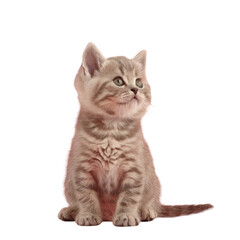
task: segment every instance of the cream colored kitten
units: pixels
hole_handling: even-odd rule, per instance
[[[155,172],[151,155],[141,129],[141,119],[151,101],[151,91],[145,75],[146,51],[141,51],[132,59],[121,57],[104,58],[94,44],[89,43],[83,54],[82,64],[75,79],[75,87],[77,91],[81,107],[69,156],[65,184],[65,195],[69,205],[60,211],[59,218],[65,221],[74,221],[80,225],[96,225],[104,221],[112,221],[115,226],[132,226],[137,225],[142,221],[148,221],[158,217],[170,217],[200,212],[212,207],[212,204],[173,206],[162,205],[159,200],[160,196],[160,184]]]

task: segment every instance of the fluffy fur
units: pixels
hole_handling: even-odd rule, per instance
[[[162,205],[159,200],[160,196],[160,184],[155,172],[151,155],[141,129],[141,119],[151,101],[151,91],[145,75],[146,51],[142,51],[132,59],[121,57],[104,58],[94,44],[89,43],[83,54],[82,64],[75,79],[75,87],[77,91],[81,107],[69,156],[65,184],[65,195],[69,205],[60,211],[59,218],[65,221],[74,221],[80,225],[96,225],[104,221],[112,221],[115,226],[132,226],[137,225],[142,221],[148,221],[158,217],[171,217],[201,212],[213,206],[209,204],[173,206]]]

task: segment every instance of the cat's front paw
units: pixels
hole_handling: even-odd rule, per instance
[[[137,226],[140,222],[140,218],[138,216],[127,214],[118,214],[120,215],[116,215],[113,219],[113,224],[116,226]]]
[[[92,226],[99,225],[102,221],[101,217],[97,216],[99,215],[88,214],[84,213],[86,214],[79,214],[76,216],[75,221],[78,225],[83,226]]]

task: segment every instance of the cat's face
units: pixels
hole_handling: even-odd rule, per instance
[[[86,110],[95,113],[102,114],[107,118],[140,118],[145,112],[151,101],[151,94],[150,87],[146,79],[145,70],[146,52],[144,51],[140,52],[135,58],[131,59],[124,57],[120,57],[104,58],[96,47],[91,42],[86,48],[83,55],[83,62],[77,75],[75,81],[75,85],[80,101],[81,107]]]

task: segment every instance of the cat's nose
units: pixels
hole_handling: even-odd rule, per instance
[[[131,88],[131,91],[134,92],[135,96],[137,94],[138,90],[137,88]]]

